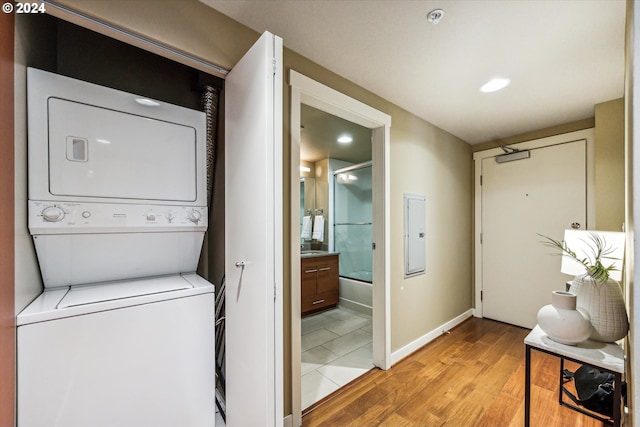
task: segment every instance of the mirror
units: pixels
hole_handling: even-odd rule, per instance
[[[309,177],[301,178],[301,206],[303,209],[303,213],[302,211],[300,216],[309,215],[316,209],[316,179]]]

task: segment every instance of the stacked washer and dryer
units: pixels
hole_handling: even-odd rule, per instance
[[[32,234],[45,291],[17,316],[17,427],[214,426],[215,415],[214,286],[195,273],[207,224],[205,113],[34,69],[28,69],[29,230]]]

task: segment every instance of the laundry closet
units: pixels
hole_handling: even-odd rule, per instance
[[[221,90],[226,83],[223,79],[164,58],[48,15],[36,15],[16,18],[16,114],[20,116],[16,121],[16,311],[20,312],[43,291],[42,279],[32,240],[27,229],[27,169],[26,100],[26,67],[31,67],[86,82],[195,110],[202,110],[202,89],[205,85]],[[213,178],[213,196],[210,203],[209,228],[206,234],[197,273],[216,285],[216,294],[221,292],[225,271],[229,277],[229,265],[242,276],[233,283],[251,283],[257,263],[250,253],[238,255],[232,260],[224,259],[235,252],[225,244],[225,204],[232,207],[241,205],[243,200],[232,200],[225,202],[225,152],[223,144],[217,144]],[[239,423],[243,422],[242,400],[236,397],[245,392],[245,402],[251,400],[251,391],[244,385],[255,380],[237,376],[227,388],[233,397],[227,401],[233,406],[227,411]],[[266,386],[255,395],[261,398],[270,389],[268,412],[282,420],[281,381],[279,397],[273,396],[275,370],[268,375],[263,375]],[[255,65],[251,64],[245,66],[249,71],[244,72],[239,62],[235,86],[253,86],[247,79]],[[280,267],[280,278],[264,291],[273,297],[279,292],[280,305],[282,288]],[[266,323],[264,317],[258,319],[247,319],[245,326],[238,322],[236,328],[251,330],[251,322]],[[231,364],[251,362],[255,355],[244,357],[241,353]],[[281,162],[281,134],[280,147],[268,158],[271,165],[276,158]],[[282,96],[281,69],[279,64],[280,81],[272,92]],[[83,160],[81,141],[77,153],[71,148],[71,156]],[[274,239],[273,235],[263,237],[273,243],[282,240],[281,234]],[[263,36],[263,47],[277,44]],[[237,300],[241,301],[246,291],[237,289]],[[240,307],[233,315],[244,315],[246,308]],[[282,350],[270,357],[272,361],[282,357]],[[275,337],[272,332],[269,344],[273,350]],[[247,160],[237,156],[231,161],[240,162]],[[276,312],[271,298],[271,317]],[[237,124],[242,128],[254,128],[243,123]],[[223,112],[225,108],[221,99],[219,109]],[[261,231],[269,231],[269,227],[261,227]],[[237,367],[231,367],[236,372],[242,371]],[[51,211],[46,214],[55,216],[56,212]],[[275,127],[281,133],[281,124]],[[264,153],[258,153],[265,162]],[[227,107],[231,110],[238,102]],[[261,331],[255,331],[259,335],[266,335]],[[269,59],[269,67],[275,67]],[[235,179],[227,175],[227,181]],[[214,372],[202,373],[213,376]],[[281,61],[281,39],[279,47]],[[271,185],[278,186],[272,179]],[[256,126],[261,134],[265,132]],[[276,215],[271,211],[272,220]],[[211,320],[215,314],[212,309]],[[264,245],[258,249],[264,251]]]

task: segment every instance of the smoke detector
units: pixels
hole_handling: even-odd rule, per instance
[[[428,13],[427,16],[428,22],[433,23],[434,25],[438,24],[444,15],[444,11],[441,9],[435,9]]]

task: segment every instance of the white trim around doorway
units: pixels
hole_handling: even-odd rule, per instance
[[[291,69],[289,76],[289,83],[291,87],[291,116],[290,120],[291,138],[291,200],[297,200],[300,196],[299,178],[300,150],[300,116],[301,104],[307,105],[368,128],[372,130],[373,186],[377,201],[373,208],[373,237],[375,244],[374,256],[373,327],[373,361],[376,366],[385,370],[391,368],[390,309],[390,206],[389,202],[390,186],[389,170],[390,160],[389,152],[391,117],[386,114],[299,73]],[[291,331],[292,401],[293,425],[302,425],[301,393],[301,325],[300,282],[300,212],[296,203],[291,203]]]

